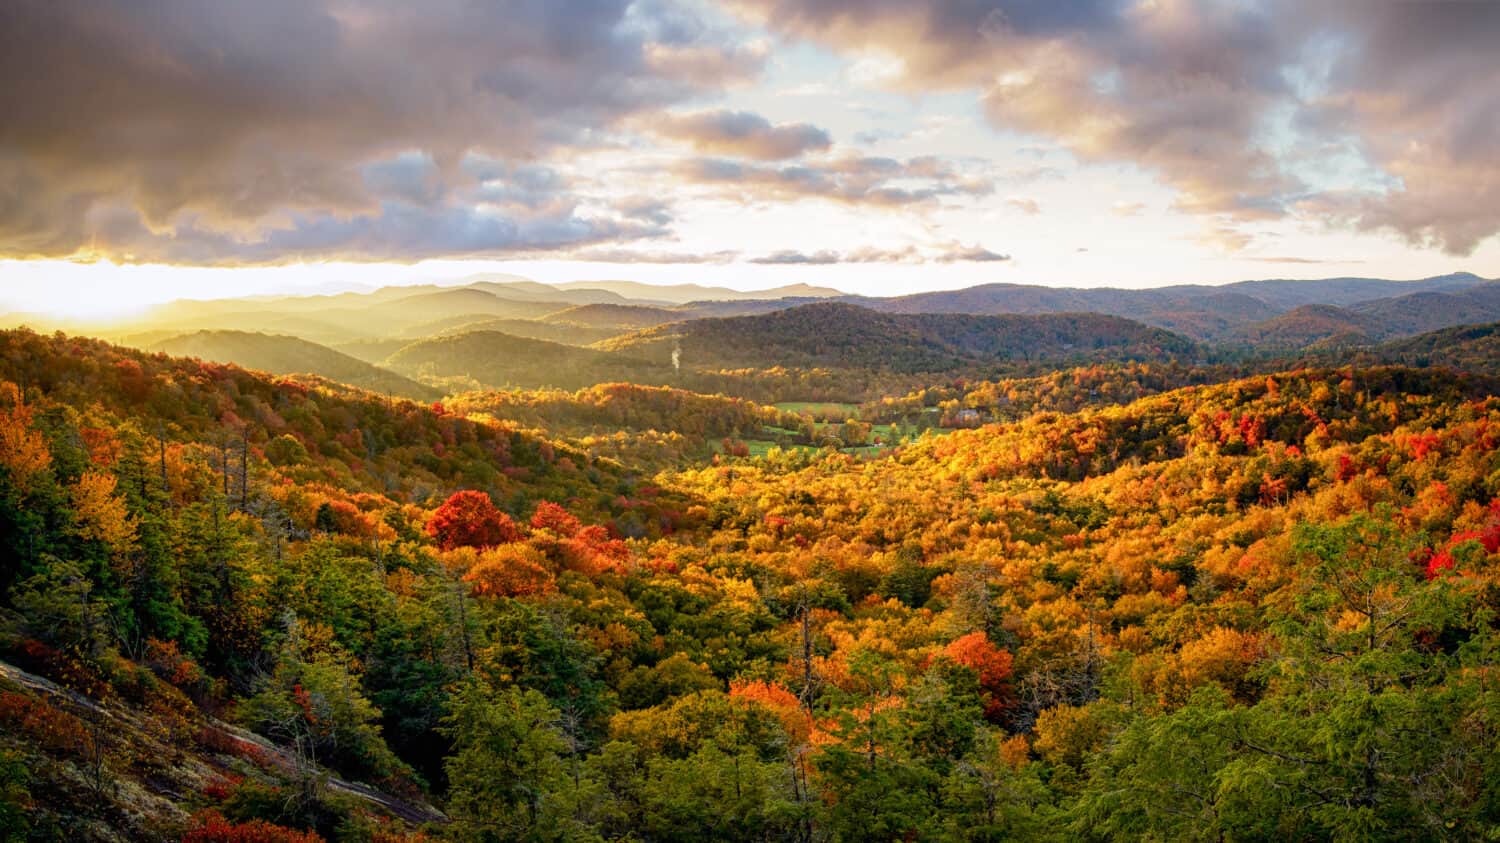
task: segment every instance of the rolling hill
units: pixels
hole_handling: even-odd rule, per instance
[[[548,315],[542,321],[625,331],[635,331],[686,319],[679,311],[655,307],[608,304],[595,304],[576,307]]]
[[[296,337],[249,332],[217,330],[185,334],[154,343],[148,349],[179,357],[190,357],[216,362],[233,363],[243,368],[283,375],[310,373],[373,392],[420,400],[430,400],[438,396],[436,391],[417,382],[344,353]]]
[[[1381,361],[1416,366],[1444,366],[1482,374],[1492,374],[1500,370],[1500,321],[1487,324],[1447,328],[1384,344],[1374,351]]]
[[[660,285],[620,280],[580,281],[558,283],[550,286],[567,291],[582,289],[609,291],[627,299],[675,304],[709,301],[771,300],[787,298],[832,298],[846,295],[836,289],[797,284],[756,291],[740,291],[727,288],[694,284]]]
[[[1380,324],[1386,336],[1393,337],[1418,334],[1460,325],[1484,323],[1500,320],[1500,283],[1491,282],[1473,286],[1465,289],[1445,291],[1424,291],[1396,297],[1362,302],[1351,306],[1350,310]]]
[[[632,329],[588,326],[570,323],[520,319],[490,319],[470,323],[457,327],[435,332],[430,336],[448,336],[477,331],[496,331],[518,337],[541,340],[575,346],[587,346],[626,333]]]
[[[1017,284],[996,284],[886,298],[842,296],[833,290],[799,285],[752,293],[688,284],[667,287],[611,281],[544,284],[509,275],[477,275],[451,286],[429,284],[310,296],[269,296],[210,301],[182,300],[155,307],[145,316],[94,333],[143,346],[200,330],[286,335],[326,346],[376,366],[414,342],[480,331],[578,347],[598,345],[606,350],[645,347],[659,365],[670,365],[670,348],[680,346],[685,367],[826,364],[892,371],[945,371],[965,366],[1028,360],[1025,345],[994,339],[1017,331],[1024,337],[1038,325],[966,323],[969,318],[1026,315],[1093,314],[1134,321],[1234,354],[1313,351],[1328,346],[1368,345],[1458,325],[1500,321],[1500,285],[1465,272],[1412,281],[1356,278],[1248,281],[1220,286],[1188,285],[1149,289],[1059,288]],[[768,316],[767,325],[786,325],[769,336],[696,338],[740,328],[666,328],[670,323]],[[1035,359],[1056,359],[1060,352],[1095,359],[1108,355],[1068,338],[1039,338]],[[899,317],[898,321],[870,325],[868,315],[851,321],[848,310],[811,310],[776,321],[774,313],[829,303]],[[14,314],[7,318],[43,330],[78,331],[79,327]],[[1160,342],[1141,337],[1122,340],[1116,351],[1140,341],[1145,354],[1155,354]],[[811,318],[818,314],[844,321],[830,329]],[[249,349],[242,365],[258,367],[266,362]],[[911,323],[910,316],[941,314],[946,320]],[[449,378],[459,371],[437,366]],[[227,359],[222,347],[211,355]]]
[[[604,382],[629,381],[650,384],[664,383],[672,370],[669,361],[654,363],[629,355],[576,347],[548,341],[519,337],[495,331],[472,331],[455,335],[430,338],[410,344],[386,359],[386,365],[398,372],[431,383],[442,383],[450,392],[460,388],[504,388],[508,387],[577,389]]]
[[[408,296],[365,308],[344,312],[351,318],[375,319],[387,324],[412,325],[427,321],[469,315],[511,318],[535,318],[566,308],[562,303],[506,298],[481,289],[465,287]]]
[[[818,303],[753,316],[698,320],[652,329],[600,344],[604,348],[669,363],[675,349],[683,366],[698,368],[732,368],[783,366],[874,369],[901,372],[935,372],[1005,362],[1033,362],[1044,359],[1156,358],[1193,353],[1194,345],[1183,337],[1115,317],[1084,314],[977,316],[961,314],[890,314],[842,303]]]
[[[1367,344],[1385,335],[1386,329],[1379,319],[1331,305],[1304,305],[1272,318],[1236,329],[1230,334],[1230,341],[1265,350],[1298,349],[1320,344]]]
[[[964,313],[975,314],[1091,312],[1124,317],[1181,333],[1199,341],[1240,342],[1257,331],[1252,326],[1307,305],[1348,308],[1374,320],[1376,336],[1402,335],[1485,319],[1500,318],[1500,294],[1489,291],[1497,286],[1469,273],[1457,273],[1414,281],[1355,278],[1245,281],[1221,286],[1187,285],[1135,290],[1111,288],[1059,288],[1014,284],[987,284],[959,290],[922,293],[883,299],[848,297],[843,301],[890,313]],[[1280,330],[1274,325],[1267,328],[1273,336]]]

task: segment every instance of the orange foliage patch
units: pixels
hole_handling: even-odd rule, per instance
[[[990,641],[985,633],[976,631],[965,635],[949,643],[943,650],[943,655],[954,662],[972,670],[978,675],[980,687],[983,692],[986,716],[997,719],[1011,704],[1011,692],[1009,681],[1013,671],[1013,657],[1009,652],[998,647]]]
[[[795,741],[804,742],[809,739],[814,725],[810,714],[804,709],[796,696],[778,682],[768,682],[760,680],[737,680],[730,683],[730,697],[761,705],[775,713],[788,733]]]
[[[257,819],[242,823],[232,823],[216,811],[206,811],[195,816],[195,827],[183,834],[182,843],[324,843],[324,839],[314,832],[291,829]]]
[[[555,581],[541,553],[529,546],[514,544],[495,548],[482,553],[476,562],[463,577],[464,581],[471,583],[472,593],[476,596],[505,597],[518,597],[549,593],[555,590]]]
[[[24,401],[20,389],[14,383],[0,383],[0,464],[8,469],[13,482],[23,490],[28,489],[31,478],[50,467],[50,453],[42,435],[31,428],[33,411]]]

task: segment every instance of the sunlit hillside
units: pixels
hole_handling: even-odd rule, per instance
[[[8,3],[0,20],[0,843],[989,843],[1499,840],[1500,819],[1500,1],[619,0]]]

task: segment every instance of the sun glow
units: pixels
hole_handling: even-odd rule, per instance
[[[412,268],[382,264],[305,264],[259,267],[200,267],[153,264],[119,264],[106,260],[86,263],[60,260],[0,261],[0,313],[30,314],[57,319],[101,323],[129,319],[171,300],[227,298],[293,292],[312,294],[366,289],[399,280],[402,273],[410,274]]]

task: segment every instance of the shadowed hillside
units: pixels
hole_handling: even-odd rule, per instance
[[[602,382],[628,380],[660,383],[671,371],[670,362],[652,363],[635,356],[581,348],[541,340],[518,337],[496,331],[472,331],[456,335],[437,337],[409,344],[386,359],[386,365],[403,374],[429,382],[460,388],[548,387],[576,389]],[[450,393],[459,389],[447,388]]]
[[[190,357],[222,363],[234,363],[243,367],[283,375],[309,373],[374,392],[419,400],[430,400],[438,396],[436,391],[410,379],[335,350],[294,337],[235,331],[201,331],[164,340],[151,345],[148,349],[180,357]]]
[[[785,366],[877,369],[901,372],[941,371],[1004,362],[1032,362],[1045,359],[1086,359],[1100,354],[1116,358],[1157,358],[1193,352],[1193,343],[1168,332],[1114,317],[1085,314],[978,316],[955,314],[886,314],[838,302],[802,306],[761,315],[721,319],[703,319],[649,330],[601,344],[606,348],[669,363],[675,349],[683,366],[727,368]]]

